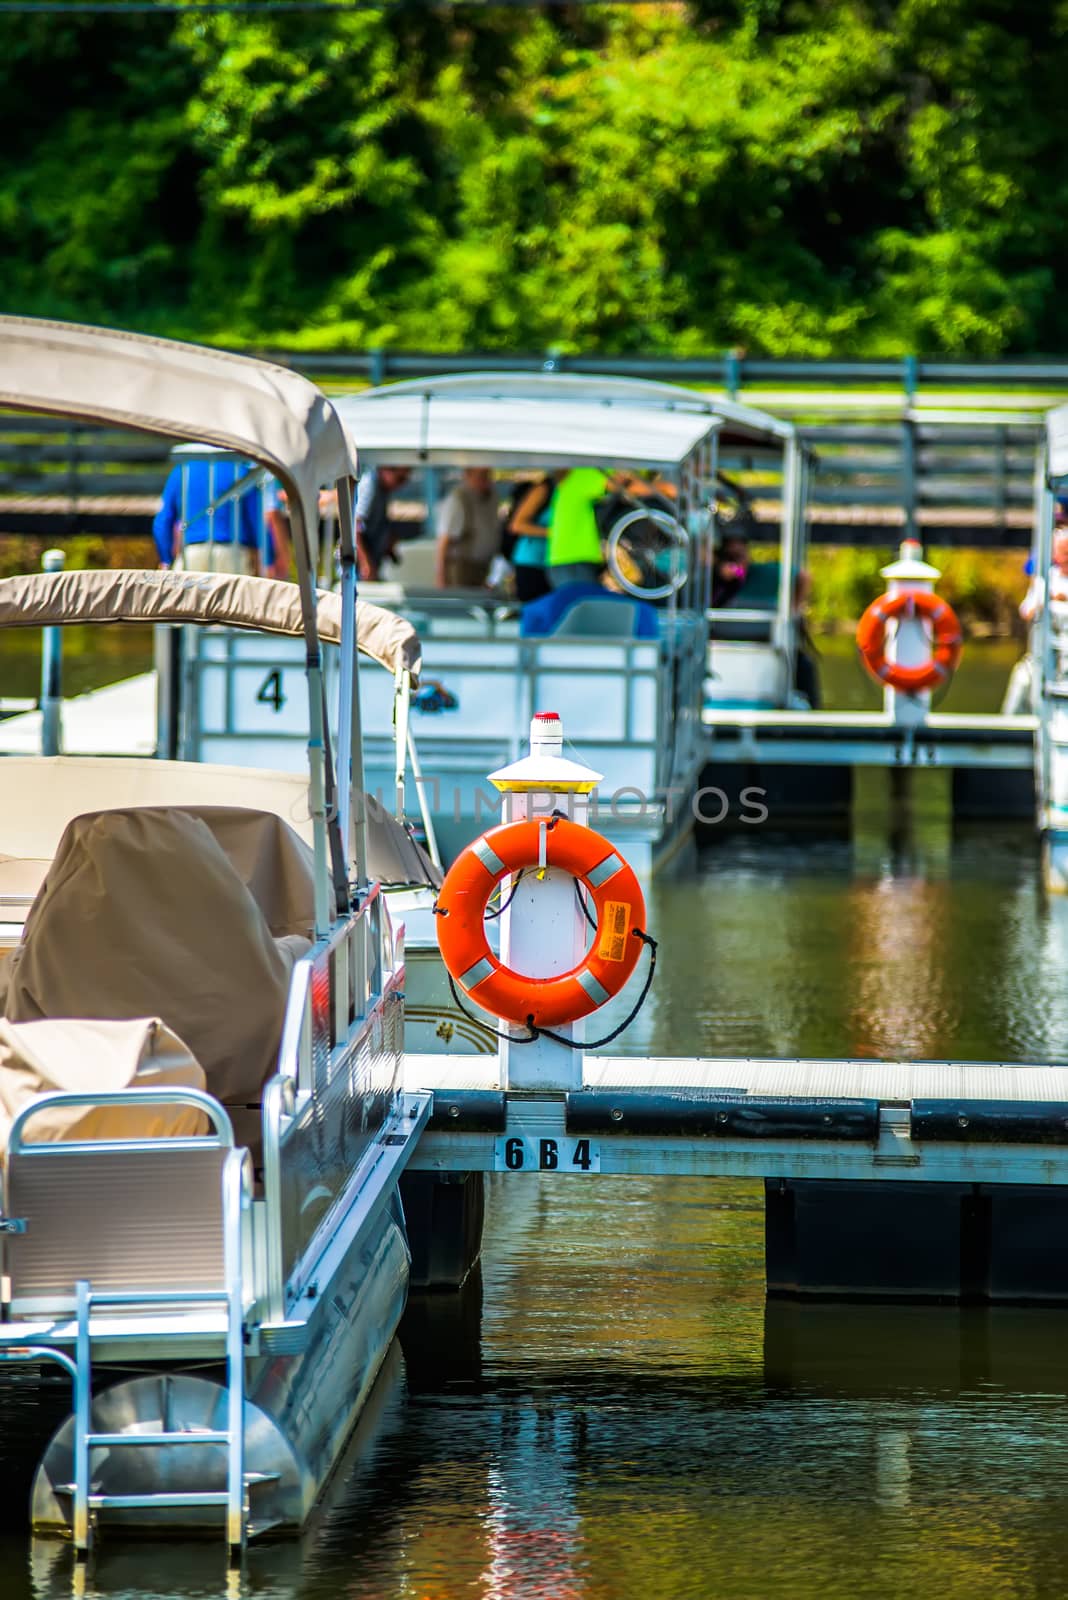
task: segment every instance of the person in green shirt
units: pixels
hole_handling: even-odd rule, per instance
[[[654,492],[654,486],[628,474],[608,474],[596,468],[579,467],[567,471],[558,483],[553,497],[548,527],[546,569],[550,585],[557,589],[571,583],[597,581],[604,565],[600,532],[596,517],[596,505],[609,491],[622,490],[643,498]]]

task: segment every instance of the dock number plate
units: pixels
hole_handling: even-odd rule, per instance
[[[597,1143],[587,1138],[511,1136],[496,1138],[494,1149],[494,1171],[531,1172],[587,1173],[600,1171],[600,1149]]]

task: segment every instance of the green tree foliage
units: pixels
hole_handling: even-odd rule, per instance
[[[1068,12],[1055,0],[694,0],[694,4],[501,8],[478,4],[351,13],[0,18],[0,303],[12,310],[100,320],[224,341],[330,347],[653,349],[687,353],[736,346],[771,355],[939,353],[973,356],[1068,346],[1063,246],[1068,164],[1060,117]]]

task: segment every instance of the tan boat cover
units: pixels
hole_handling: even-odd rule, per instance
[[[156,1015],[185,1043],[205,1071],[208,1090],[227,1105],[254,1104],[276,1065],[293,964],[311,946],[293,927],[302,911],[299,868],[302,846],[276,817],[261,818],[247,827],[232,813],[205,819],[174,807],[104,811],[75,818],[65,830],[54,860],[28,916],[22,941],[9,961],[5,1014],[12,1023],[61,1018],[128,1019]],[[236,870],[213,829],[234,848],[241,870]],[[282,837],[282,865],[266,861]],[[276,940],[271,925],[288,930]]]
[[[16,1024],[0,1019],[0,1156],[6,1151],[10,1129],[16,1116],[32,1098],[54,1091],[106,1093],[141,1087],[205,1089],[205,1075],[184,1044],[157,1019],[143,1018],[126,1021],[48,1020]],[[206,1132],[209,1125],[205,1114],[191,1107],[156,1103],[149,1106],[55,1107],[42,1111],[28,1127],[28,1142],[189,1136]]]
[[[0,627],[129,622],[225,625],[290,636],[303,635],[299,590],[293,584],[279,580],[238,575],[120,569],[26,574],[0,580]],[[367,602],[357,601],[357,638],[360,651],[394,673],[405,667],[417,680],[421,669],[421,645],[414,627],[404,618]],[[341,596],[329,591],[318,591],[317,623],[321,640],[341,644]]]

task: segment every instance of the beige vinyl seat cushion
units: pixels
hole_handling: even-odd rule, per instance
[[[142,1087],[205,1089],[205,1075],[183,1043],[157,1019],[142,1018],[128,1021],[49,1020],[16,1024],[0,1019],[0,1157],[6,1150],[13,1119],[32,1101],[50,1092],[107,1093]],[[27,1124],[26,1136],[29,1142],[174,1137],[203,1133],[209,1125],[204,1112],[187,1105],[147,1100],[143,1106],[87,1106],[55,1105],[46,1107]]]
[[[256,1105],[263,1083],[276,1069],[292,967],[310,947],[311,893],[310,850],[277,816],[231,808],[142,807],[98,812],[75,818],[68,825],[26,921],[22,941],[8,961],[4,1015],[16,1024],[50,1018],[129,1019],[156,1016],[185,1044],[204,1070],[208,1091],[230,1106]]]

